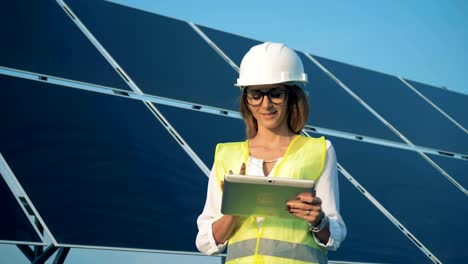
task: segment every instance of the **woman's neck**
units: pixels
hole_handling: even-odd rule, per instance
[[[275,131],[267,129],[263,129],[259,128],[259,129],[256,136],[249,141],[254,142],[263,145],[263,144],[272,145],[278,145],[289,144],[289,142],[298,134],[296,134],[292,131],[286,128],[281,130]]]

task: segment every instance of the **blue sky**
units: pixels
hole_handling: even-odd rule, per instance
[[[264,1],[248,1],[244,0],[228,1],[201,0],[197,1],[163,0],[154,1],[144,0],[113,0],[122,3],[152,12],[262,41],[272,41],[283,42],[296,49],[343,62],[433,85],[468,94],[468,15],[468,1],[460,0],[441,1],[431,0],[396,1],[386,0],[377,1],[371,0],[334,0],[320,1],[316,0]],[[66,263],[91,263],[95,262],[118,263],[219,263],[219,258],[194,257],[157,254],[72,249]],[[0,262],[7,260],[11,263],[29,263],[13,245],[0,245]]]

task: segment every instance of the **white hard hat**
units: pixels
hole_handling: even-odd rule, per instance
[[[285,83],[289,85],[297,85],[302,88],[304,88],[307,82],[307,75],[304,71],[303,65],[301,60],[294,50],[281,43],[266,42],[252,47],[243,58],[240,66],[239,77],[235,86],[242,88],[253,85],[271,84],[280,83]]]

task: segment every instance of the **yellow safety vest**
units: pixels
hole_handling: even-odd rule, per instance
[[[327,263],[327,251],[319,247],[309,230],[308,223],[301,219],[286,219],[274,217],[265,217],[260,230],[257,225],[255,217],[241,217],[239,225],[229,239],[226,263],[230,264],[257,263],[273,264],[278,263],[286,264],[311,263]],[[294,138],[282,159],[275,167],[272,173],[273,178],[277,176],[318,181],[323,170],[326,156],[326,145],[324,137],[316,138],[304,137],[299,135]],[[215,156],[215,168],[219,185],[229,170],[238,171],[242,163],[247,163],[249,153],[247,140],[243,142],[223,143],[217,145]]]

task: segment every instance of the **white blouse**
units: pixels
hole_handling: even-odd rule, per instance
[[[330,237],[327,244],[322,244],[314,234],[314,237],[318,245],[332,251],[337,250],[346,236],[347,230],[343,220],[339,212],[339,190],[336,157],[335,151],[330,141],[326,140],[327,152],[324,169],[320,178],[316,185],[316,196],[321,198],[322,202],[322,209],[329,218]],[[208,185],[207,196],[205,206],[203,211],[197,220],[198,229],[199,231],[196,240],[196,245],[199,251],[208,255],[218,254],[225,249],[227,242],[217,245],[214,239],[212,231],[212,224],[223,216],[221,213],[221,206],[222,194],[221,189],[217,183],[216,174],[213,167],[210,174]],[[263,168],[263,160],[250,156],[246,165],[250,175],[264,175]],[[263,218],[257,217],[257,223],[260,228]],[[237,168],[233,168],[233,172],[241,167]]]

